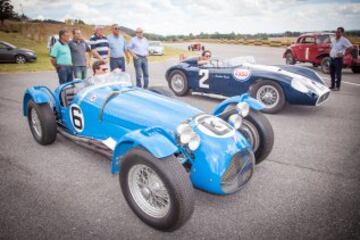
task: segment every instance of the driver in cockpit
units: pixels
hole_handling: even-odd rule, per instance
[[[210,50],[206,50],[204,51],[203,51],[197,62],[198,66],[208,65],[212,64],[210,63],[211,59],[211,55],[212,55]]]
[[[93,76],[90,77],[84,80],[85,84],[85,85],[90,86],[88,85],[93,85],[97,83],[103,79],[103,78],[99,77],[101,76],[107,73],[108,73],[108,68],[106,62],[102,60],[98,60],[93,63],[92,68],[93,72]]]

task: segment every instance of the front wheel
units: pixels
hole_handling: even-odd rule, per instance
[[[28,123],[32,134],[34,138],[39,144],[43,145],[47,145],[53,143],[56,139],[57,129],[56,118],[54,113],[48,104],[39,105],[30,100],[28,104]]]
[[[290,52],[291,51],[287,52],[285,56],[286,58],[286,64],[289,65],[294,65],[296,62],[294,58],[292,53]]]
[[[321,71],[325,74],[329,74],[330,70],[330,57],[324,57],[321,61]]]
[[[121,161],[121,170],[119,175],[122,192],[127,202],[136,215],[145,223],[159,230],[166,231],[173,231],[181,227],[192,215],[194,208],[194,203],[193,188],[188,174],[180,162],[173,156],[168,157],[161,159],[157,159],[148,152],[140,148],[135,148],[128,153]]]
[[[178,96],[183,96],[187,94],[189,90],[188,81],[186,76],[182,71],[178,70],[174,70],[169,74],[169,78],[168,81],[170,89]]]
[[[261,80],[252,86],[250,92],[252,97],[256,98],[259,101],[264,104],[265,108],[265,109],[261,110],[266,113],[276,113],[280,111],[285,105],[286,101],[284,93],[282,87],[277,83],[273,81],[269,80]]]
[[[252,146],[253,150],[255,154],[255,161],[257,165],[264,160],[270,153],[273,147],[274,141],[274,134],[273,129],[269,121],[262,113],[251,110],[247,116],[243,120],[242,125],[239,130],[241,134],[242,133]]]
[[[15,58],[16,63],[19,64],[24,64],[26,62],[26,58],[22,55],[17,55]]]

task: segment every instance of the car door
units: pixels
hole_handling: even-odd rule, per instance
[[[316,54],[317,50],[315,39],[315,36],[305,36],[303,40],[303,59],[300,61],[307,62],[311,62],[311,59],[314,58],[315,54]]]
[[[302,53],[302,43],[303,37],[301,37],[297,39],[296,44],[292,47],[292,51],[296,60],[299,60]]]
[[[7,45],[4,44],[0,42],[0,62],[9,62],[11,60],[10,58],[11,54],[10,56],[10,51]]]

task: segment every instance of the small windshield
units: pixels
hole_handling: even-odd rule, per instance
[[[124,72],[118,71],[114,71],[112,72],[100,75],[89,77],[89,78],[85,80],[88,84],[89,85],[107,85],[113,83],[115,84],[113,85],[120,85],[125,87],[129,87],[133,86],[133,82],[132,82],[129,74]]]
[[[227,68],[239,66],[245,64],[255,64],[256,62],[254,57],[252,56],[242,56],[244,57],[239,57],[228,59],[220,60],[214,59],[210,61],[210,64],[214,67],[220,67]]]
[[[159,46],[162,44],[159,42],[150,42],[149,45],[152,46]]]

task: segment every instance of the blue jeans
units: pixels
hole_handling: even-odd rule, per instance
[[[69,65],[58,65],[57,68],[57,72],[59,79],[59,83],[62,84],[68,82],[73,81],[73,67]]]
[[[136,85],[139,87],[147,88],[149,83],[148,63],[147,57],[141,57],[139,55],[137,59],[134,59],[134,64],[136,75]],[[141,80],[143,76],[144,83],[142,87],[142,85]]]
[[[330,68],[331,84],[331,88],[335,88],[334,87],[340,88],[341,82],[342,72],[343,62],[343,58],[331,58],[330,63]]]
[[[75,79],[79,79],[84,80],[87,76],[87,67],[85,66],[74,66],[73,69],[74,73],[74,77]]]
[[[110,70],[112,71],[117,68],[121,69],[124,73],[125,69],[125,61],[124,57],[119,57],[121,58],[110,58]]]

